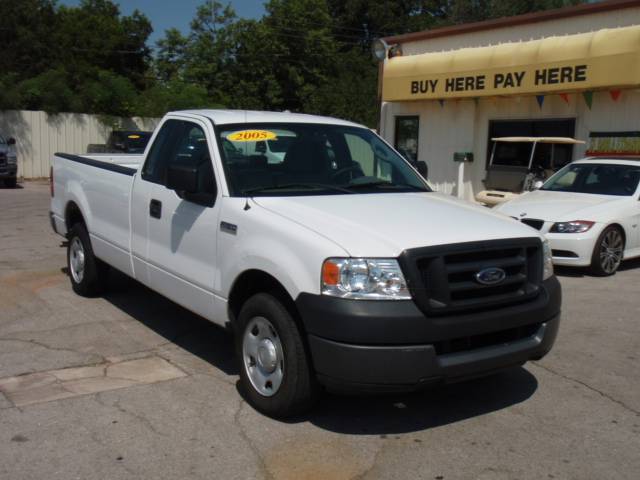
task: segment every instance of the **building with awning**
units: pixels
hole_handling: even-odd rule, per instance
[[[525,136],[551,136],[572,137],[586,142],[551,150],[559,165],[587,155],[640,155],[640,0],[610,0],[523,15],[408,34],[384,39],[391,49],[381,68],[380,94],[382,103],[380,129],[383,136],[407,156],[428,162],[430,180],[439,190],[470,199],[484,187],[492,137]],[[460,169],[454,158],[461,159],[461,152],[474,161],[466,164],[459,184]]]

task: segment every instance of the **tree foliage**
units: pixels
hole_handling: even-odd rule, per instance
[[[257,20],[239,19],[230,5],[214,0],[202,0],[187,34],[170,28],[158,42],[153,56],[148,44],[152,25],[143,13],[136,11],[129,16],[123,16],[113,0],[83,0],[78,7],[58,6],[54,0],[0,0],[0,13],[4,21],[0,33],[0,109],[14,108],[43,109],[49,112],[71,111],[115,115],[160,115],[171,109],[223,106],[227,108],[285,110],[332,115],[374,125],[377,117],[377,64],[370,56],[370,44],[376,37],[392,35],[564,6],[579,0],[516,0],[509,2],[492,0],[267,0],[264,17]]]

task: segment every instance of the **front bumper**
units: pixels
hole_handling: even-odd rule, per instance
[[[554,252],[553,259],[553,264],[561,266],[574,266],[581,267],[590,265],[593,252],[596,242],[605,225],[603,224],[595,224],[591,229],[586,232],[580,234],[560,233],[545,233],[551,248]],[[568,256],[569,251],[574,255]],[[560,256],[557,252],[561,252]]]
[[[407,391],[419,389],[435,383],[455,381],[488,374],[504,368],[522,364],[529,360],[542,358],[552,347],[559,329],[561,294],[560,286],[556,278],[552,278],[543,283],[541,294],[532,301],[489,311],[427,318],[411,301],[367,301],[347,300],[301,293],[296,302],[306,328],[312,360],[320,382],[333,389],[348,391]]]

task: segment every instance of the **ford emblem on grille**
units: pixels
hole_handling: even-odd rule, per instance
[[[505,270],[495,267],[490,267],[482,270],[476,273],[475,277],[478,282],[484,285],[494,285],[498,284],[504,280],[506,276]]]

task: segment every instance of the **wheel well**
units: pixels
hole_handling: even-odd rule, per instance
[[[71,228],[71,227],[77,223],[85,224],[85,221],[80,209],[75,202],[69,202],[66,208],[65,213],[65,223],[68,232]]]
[[[294,301],[285,288],[275,277],[261,270],[249,270],[242,273],[234,282],[229,296],[228,307],[228,315],[232,328],[238,316],[243,305],[252,295],[259,293],[268,293],[273,295],[280,300],[296,320],[300,319]]]

